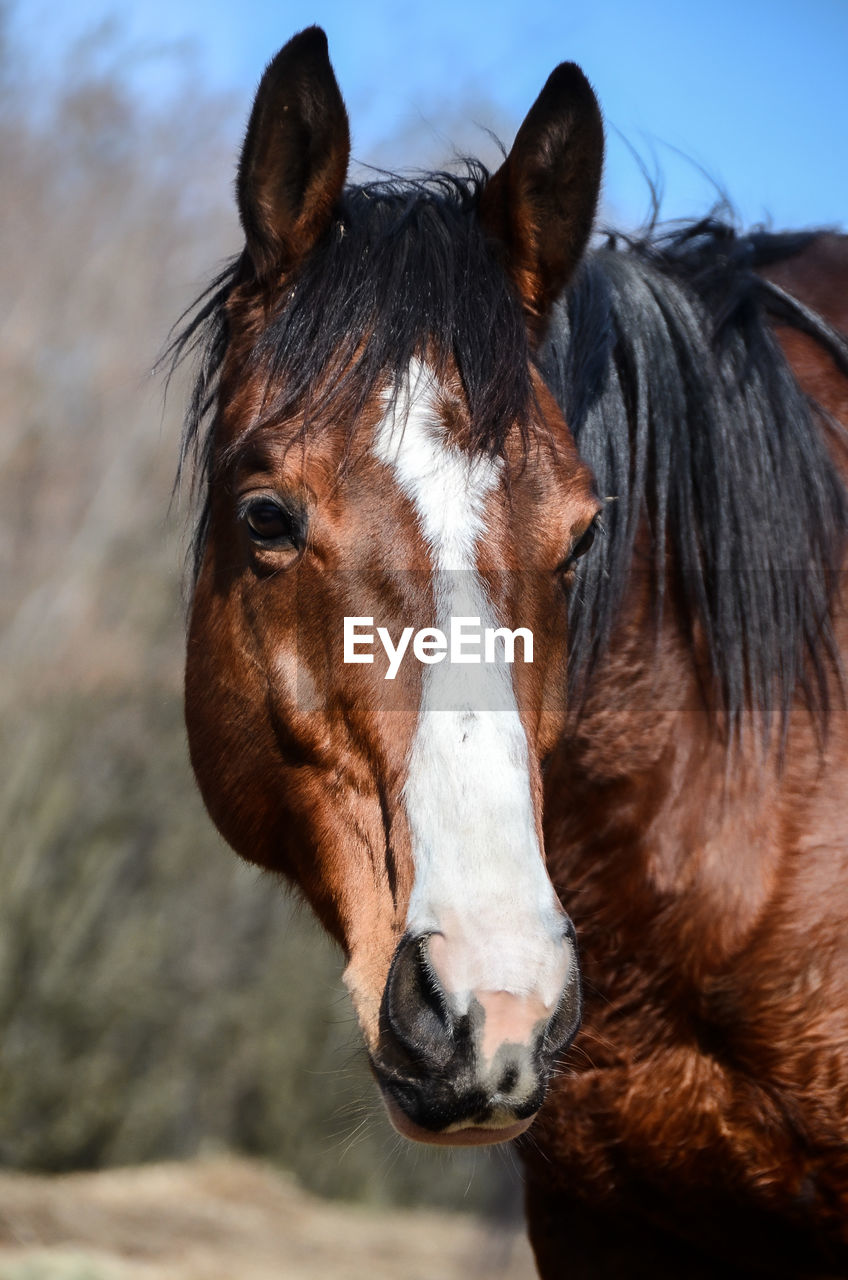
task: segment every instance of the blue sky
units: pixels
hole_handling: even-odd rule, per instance
[[[664,175],[666,217],[693,215],[708,207],[714,194],[698,165],[724,186],[748,224],[770,216],[774,226],[845,225],[848,218],[848,75],[848,0],[712,0],[706,5],[673,0],[540,0],[484,4],[477,0],[431,0],[406,7],[388,0],[290,0],[124,0],[119,11],[129,39],[150,50],[178,43],[189,48],[199,77],[233,93],[243,116],[264,64],[291,34],[314,21],[327,29],[333,62],[352,116],[355,156],[396,166],[435,161],[433,142],[443,139],[446,160],[453,123],[468,116],[509,138],[557,61],[578,60],[597,90],[608,123],[607,208],[625,224],[634,225],[647,209],[645,185],[621,135]],[[47,66],[66,56],[73,38],[118,8],[110,0],[24,0],[15,22]],[[161,97],[173,80],[174,58],[158,55],[147,60],[138,82],[143,93]],[[430,133],[426,157],[407,145]],[[462,146],[473,145],[474,134],[462,133]]]

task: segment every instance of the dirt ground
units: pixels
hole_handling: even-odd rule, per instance
[[[320,1200],[299,1189],[290,1179],[261,1165],[226,1156],[185,1164],[166,1164],[88,1174],[40,1177],[11,1173],[0,1174],[0,1280],[320,1280],[533,1280],[536,1274],[526,1239],[469,1216],[419,1211],[379,1211]]]

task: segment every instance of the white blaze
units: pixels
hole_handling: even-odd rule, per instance
[[[526,736],[519,715],[510,668],[502,664],[456,665],[447,661],[423,668],[421,703],[404,793],[416,873],[406,923],[410,933],[443,933],[450,960],[449,989],[459,1013],[473,991],[500,991],[537,997],[550,1009],[556,1004],[566,975],[571,947],[561,945],[563,918],[543,863],[532,801]],[[477,567],[477,545],[485,533],[486,500],[502,483],[502,462],[477,455],[473,458],[450,442],[437,410],[438,387],[431,369],[413,360],[406,379],[376,431],[374,451],[392,469],[400,489],[412,502],[433,560],[436,626],[448,634],[452,617],[479,617],[482,628],[499,626]]]

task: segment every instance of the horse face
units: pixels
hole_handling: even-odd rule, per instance
[[[284,298],[298,266],[327,229],[346,169],[347,122],[321,33],[311,30],[290,42],[267,71],[257,97],[238,176],[247,265],[228,302],[228,340],[211,451],[207,536],[193,602],[186,677],[186,714],[193,765],[213,820],[241,856],[284,873],[299,886],[347,956],[346,980],[390,1115],[399,1131],[422,1140],[465,1143],[508,1139],[527,1126],[540,1105],[553,1056],[575,1033],[580,1015],[579,975],[573,933],[545,871],[541,821],[541,767],[562,729],[565,693],[567,579],[572,556],[586,541],[598,504],[557,405],[533,371],[530,430],[505,421],[497,454],[476,448],[462,373],[451,353],[424,343],[400,375],[378,379],[347,421],[315,421],[303,435],[285,415],[263,415],[269,376],[255,357],[265,318]],[[562,206],[540,183],[539,156],[559,172],[551,143],[595,130],[582,82],[569,71],[563,84],[545,87],[504,167],[485,190],[476,215],[503,255],[533,334],[553,293],[582,251],[597,191],[577,182],[565,228],[532,224],[540,208]],[[509,663],[503,630],[519,633]],[[317,387],[315,405],[330,403]]]

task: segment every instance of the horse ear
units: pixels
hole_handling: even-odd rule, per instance
[[[604,143],[601,111],[587,79],[575,63],[562,63],[554,70],[519,130],[509,155],[482,193],[479,212],[481,223],[502,252],[507,270],[521,297],[532,333],[539,338],[553,302],[565,286],[581,258],[590,235],[600,188]]]
[[[328,226],[345,182],[350,152],[349,123],[343,100],[329,60],[326,34],[314,25],[292,38],[273,59],[262,77],[248,124],[237,175],[237,202],[250,258],[259,277],[290,269],[310,250]]]

